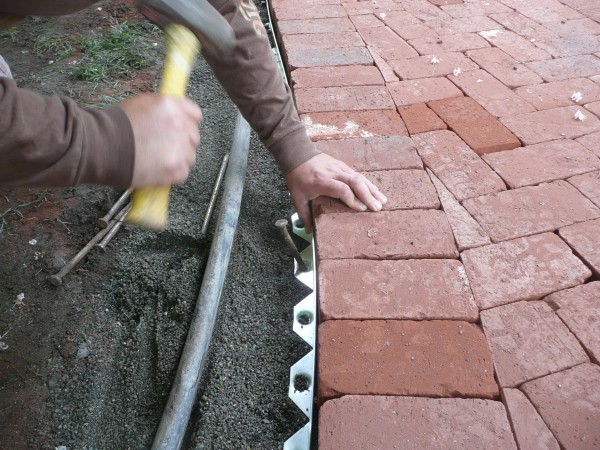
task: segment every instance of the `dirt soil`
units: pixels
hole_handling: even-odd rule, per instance
[[[197,164],[186,184],[172,190],[169,229],[158,234],[124,226],[105,253],[95,249],[56,289],[46,279],[57,271],[98,231],[96,223],[121,194],[109,187],[91,186],[63,189],[0,189],[0,448],[23,449],[149,449],[171,386],[196,301],[218,211],[218,207],[206,237],[199,234],[221,160],[230,147],[236,111],[204,62],[199,61],[190,80],[189,95],[203,107],[202,140]],[[290,366],[309,350],[292,329],[293,306],[309,293],[293,276],[293,264],[273,223],[294,211],[281,175],[271,156],[253,134],[240,219],[207,367],[184,447],[198,449],[278,449],[306,420],[287,396]],[[121,21],[142,21],[128,1],[102,2],[83,12],[60,18],[25,18],[13,32],[0,36],[0,52],[10,65],[19,86],[47,94],[66,95],[87,106],[112,102],[136,93],[156,90],[164,50],[159,32],[148,29],[155,53],[145,54],[149,66],[124,78],[95,83],[73,80],[72,69],[77,62],[77,53],[61,59],[34,52],[35,43],[60,36],[94,34]]]

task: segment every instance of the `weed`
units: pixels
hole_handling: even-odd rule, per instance
[[[5,218],[11,216],[15,215],[22,219],[25,218],[23,211],[26,207],[31,206],[37,207],[42,203],[49,200],[53,195],[49,190],[45,190],[38,192],[34,192],[32,195],[32,200],[27,202],[11,206],[3,211],[0,211],[0,233],[1,233],[6,223]],[[11,201],[5,196],[8,203]]]
[[[11,40],[11,42],[16,42],[18,33],[18,28],[14,27],[12,27],[7,29],[0,31],[0,39],[5,38],[7,38]]]
[[[58,60],[63,59],[73,54],[74,50],[73,43],[73,38],[69,39],[63,36],[55,36],[51,37],[40,37],[36,39],[33,45],[33,50],[35,54],[39,56],[56,58]]]
[[[142,25],[123,22],[115,25],[99,36],[92,34],[88,37],[80,38],[78,42],[82,52],[82,57],[72,72],[76,79],[95,82],[104,81],[111,77],[125,77],[133,71],[147,67],[148,63],[143,54],[152,48],[148,38],[148,30]]]

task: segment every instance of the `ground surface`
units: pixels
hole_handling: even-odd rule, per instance
[[[132,448],[149,448],[166,400],[194,306],[213,230],[200,237],[200,228],[222,157],[229,150],[235,117],[233,107],[203,61],[199,63],[190,81],[189,94],[203,107],[202,140],[198,162],[187,183],[172,190],[169,229],[157,235],[129,227],[122,229],[105,254],[95,250],[56,289],[46,281],[97,232],[96,219],[103,216],[121,192],[97,186],[53,190],[2,189],[0,237],[0,340],[7,348],[0,352],[0,448]],[[194,412],[186,444],[187,448],[277,448],[303,424],[303,417],[287,397],[289,367],[308,350],[291,330],[293,306],[307,294],[293,276],[292,260],[286,253],[273,222],[293,212],[285,185],[271,157],[253,135],[240,220],[198,407]],[[97,7],[72,16],[50,19],[28,19],[0,38],[0,52],[10,64],[19,85],[48,94],[68,95],[84,106],[111,103],[134,93],[155,90],[163,52],[160,33],[148,26],[145,30],[150,46],[143,51],[148,65],[112,82],[86,82],[73,80],[72,71],[80,57],[76,50],[62,58],[57,58],[58,47],[34,51],[41,42],[61,42],[66,35],[94,36],[118,23],[139,21],[129,2],[100,2]]]

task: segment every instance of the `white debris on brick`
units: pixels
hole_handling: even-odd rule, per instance
[[[575,113],[575,119],[582,121],[586,120],[586,116],[579,110]]]
[[[431,64],[439,64],[441,60],[436,56],[434,55],[432,55],[431,60]]]
[[[453,75],[457,77],[458,76],[462,73],[462,69],[461,71],[460,67],[458,67],[454,69],[453,74]]]
[[[582,99],[583,97],[581,92],[573,92],[572,97],[571,95],[571,100],[577,103],[579,103]]]

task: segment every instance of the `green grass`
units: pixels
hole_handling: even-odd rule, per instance
[[[36,39],[33,45],[33,52],[37,55],[42,57],[55,58],[56,60],[60,60],[72,55],[74,53],[73,40],[58,36],[54,36],[49,38],[41,37]]]
[[[112,78],[123,78],[129,75],[132,71],[142,69],[149,66],[144,54],[153,48],[150,42],[148,28],[142,23],[136,23],[122,22],[108,29],[101,35],[92,34],[88,37],[79,38],[77,44],[81,51],[82,55],[73,70],[73,75],[76,79],[94,82],[105,81]]]

